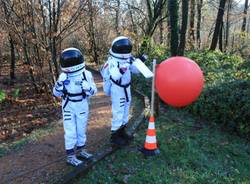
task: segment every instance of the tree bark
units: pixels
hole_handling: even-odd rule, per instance
[[[231,47],[234,48],[235,42],[235,34],[234,34],[236,30],[236,27],[234,27],[234,30],[231,42]]]
[[[36,83],[34,75],[33,68],[31,64],[30,56],[28,50],[26,39],[24,36],[23,48],[24,56],[26,60],[26,62],[25,62],[29,67],[29,73],[31,81],[31,82],[33,85],[36,92],[37,93],[39,93],[39,89]]]
[[[178,4],[177,0],[169,0],[168,3],[169,18],[170,26],[170,51],[172,56],[176,56],[178,52],[178,39],[179,41],[178,34]]]
[[[221,24],[219,38],[219,48],[222,53],[223,51],[223,21]]]
[[[245,32],[246,30],[246,24],[247,16],[248,4],[248,0],[245,0],[245,3],[243,15],[243,21],[241,29],[241,32]]]
[[[197,44],[197,48],[200,49],[201,45],[201,37],[200,33],[201,25],[201,16],[202,12],[201,9],[203,5],[203,0],[197,0],[197,21],[196,36]]]
[[[115,28],[117,36],[121,35],[120,34],[119,27],[120,11],[120,0],[116,0],[117,6],[115,9],[116,14],[115,19]]]
[[[89,36],[90,40],[90,53],[92,53],[92,55],[93,59],[96,64],[99,64],[98,59],[99,58],[97,48],[95,35],[94,18],[94,14],[93,9],[92,0],[88,0],[88,4],[89,16],[89,30],[90,38]]]
[[[57,19],[56,12],[59,10],[56,10],[56,5],[55,0],[53,0],[52,7],[52,27],[53,33],[52,31],[53,36],[52,34],[51,52],[52,56],[52,60],[54,64],[56,77],[59,75],[59,72],[57,60],[57,49],[56,44],[57,46],[56,34],[58,30],[57,23]],[[60,9],[60,6],[58,6],[57,9]],[[59,1],[61,0],[57,0]]]
[[[10,32],[9,33],[9,38],[10,50],[11,54],[10,71],[10,79],[11,81],[15,79],[15,62],[16,64],[15,57],[15,50],[14,39],[13,41],[12,36]],[[7,23],[10,24],[11,20],[10,19],[10,13],[7,7],[7,2],[2,2],[2,4],[4,11],[4,15]]]
[[[159,28],[160,34],[159,36],[160,44],[163,44],[163,32],[164,30],[163,26],[163,22],[162,20],[159,24]]]
[[[41,11],[40,9],[41,13],[40,11],[42,19],[42,23],[43,29],[42,27],[43,32],[41,34],[42,39],[45,45],[47,45],[47,42],[48,44],[46,37],[47,39],[46,34],[47,27],[46,24],[46,18],[44,10],[43,0],[39,0],[40,7]]]
[[[195,0],[191,0],[190,3],[190,17],[189,26],[190,24],[189,31],[189,39],[190,45],[193,49],[194,45],[195,37],[195,30],[194,26],[195,22]]]
[[[11,35],[9,35],[9,41],[10,45],[11,57],[10,74],[10,78],[12,82],[16,77],[15,76],[15,65],[16,61],[15,56],[15,47],[13,39],[12,40]]]
[[[216,23],[213,36],[210,48],[210,50],[215,50],[216,48],[219,37],[220,29],[221,29],[221,25],[223,21],[224,10],[225,6],[227,0],[220,0],[220,3],[218,12],[217,16]]]
[[[224,48],[226,51],[229,43],[229,37],[230,23],[230,15],[232,8],[232,0],[228,0],[227,13],[226,21],[225,34],[225,43]]]
[[[183,56],[184,54],[185,47],[186,41],[186,35],[188,20],[188,13],[189,7],[188,0],[182,0],[182,24],[180,34],[180,41],[178,49],[178,55]]]

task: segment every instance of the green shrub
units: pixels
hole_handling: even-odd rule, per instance
[[[204,73],[205,79],[205,87],[198,101],[189,107],[188,108],[190,111],[208,120],[216,122],[220,124],[225,127],[235,130],[241,134],[250,134],[250,122],[249,124],[250,115],[250,64],[249,60],[244,61],[241,57],[235,55],[229,54],[225,54],[218,51],[210,52],[212,51],[203,51],[205,52],[189,53],[188,57],[192,59],[197,62],[202,69]]]
[[[219,51],[210,51],[206,50],[202,52],[196,52],[188,53],[188,57],[194,60],[201,68],[204,73],[205,78],[207,86],[208,85],[215,85],[216,83],[227,82],[237,80],[245,79],[249,78],[249,71],[250,70],[245,67],[246,63],[249,63],[249,61],[244,61],[240,56],[229,54],[222,53]]]
[[[0,89],[0,103],[4,101],[6,97],[6,95],[4,91]]]
[[[234,130],[242,134],[246,135],[250,133],[250,80],[236,80],[232,82],[227,82],[208,87],[203,91],[198,101],[189,107],[188,108],[192,112],[197,115],[217,123],[232,130]]]

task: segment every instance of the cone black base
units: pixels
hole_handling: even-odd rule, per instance
[[[142,148],[138,150],[140,151],[146,156],[152,156],[160,154],[160,150],[158,149],[153,150],[149,150],[144,148]]]

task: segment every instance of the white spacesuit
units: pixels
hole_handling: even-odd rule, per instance
[[[96,93],[97,89],[92,76],[91,72],[86,71],[83,57],[81,53],[78,49],[73,48],[69,48],[62,51],[60,59],[60,63],[63,73],[61,73],[57,81],[53,90],[54,96],[63,98],[62,103],[62,109],[63,117],[65,145],[67,156],[67,163],[68,163],[74,166],[77,166],[83,162],[77,158],[74,151],[75,145],[77,150],[79,150],[79,156],[85,159],[89,159],[93,156],[84,149],[86,141],[86,132],[88,117],[89,110],[88,105],[88,98]]]
[[[131,91],[130,87],[131,79],[131,73],[139,73],[138,69],[133,65],[134,59],[131,54],[132,48],[132,43],[128,38],[123,36],[119,36],[112,42],[112,46],[110,50],[109,64],[110,79],[112,83],[111,88],[112,113],[111,139],[111,143],[118,145],[126,145],[130,138],[125,131],[125,127],[128,122],[129,115],[129,111],[131,100]]]

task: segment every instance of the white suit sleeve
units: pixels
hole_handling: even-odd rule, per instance
[[[111,79],[118,80],[122,77],[122,75],[119,70],[118,65],[118,63],[116,61],[112,60],[110,60],[109,64],[109,68],[110,76],[113,78]]]
[[[63,84],[57,81],[53,89],[53,94],[54,96],[59,97],[63,96]]]
[[[53,95],[57,97],[59,97],[63,96],[63,82],[67,79],[67,75],[65,73],[61,73],[59,76],[57,81],[53,89]]]
[[[88,72],[87,76],[87,80],[90,86],[90,88],[87,92],[86,90],[86,94],[89,96],[92,96],[96,94],[97,92],[97,88],[92,75],[91,72]]]
[[[135,68],[133,61],[132,64],[130,66],[130,71],[135,74],[141,73],[140,72],[137,68],[136,66]]]

